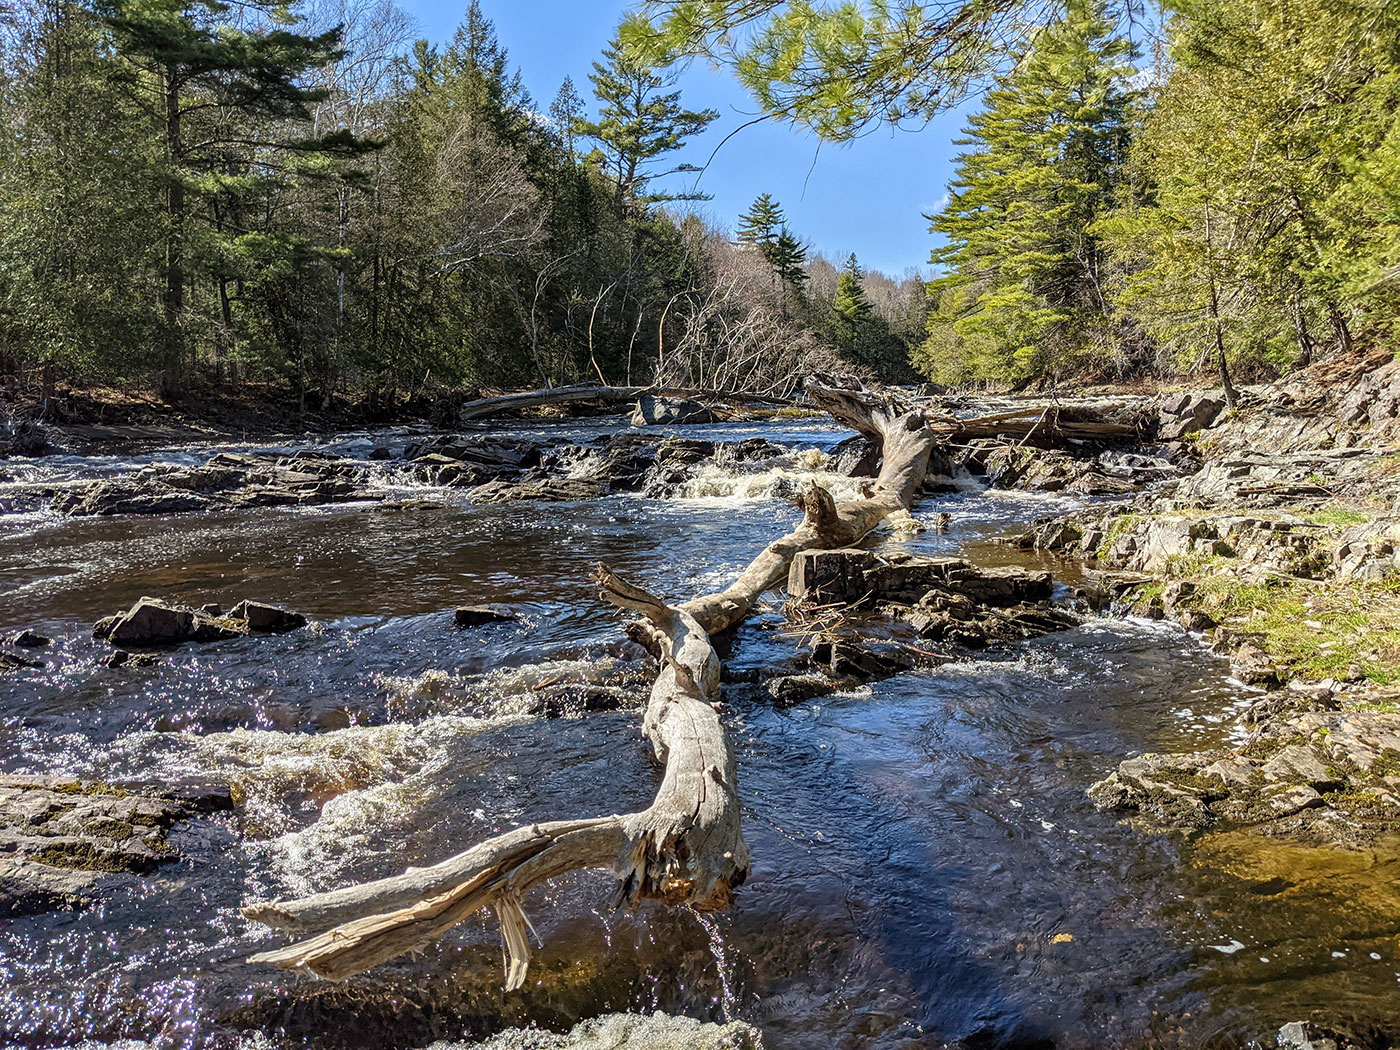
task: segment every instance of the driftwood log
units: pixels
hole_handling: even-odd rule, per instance
[[[719,715],[720,664],[710,637],[746,618],[764,593],[785,581],[794,557],[805,549],[839,547],[858,542],[892,512],[907,510],[922,481],[936,437],[921,411],[890,395],[868,392],[855,382],[817,376],[806,385],[814,402],[880,445],[882,466],[865,499],[839,504],[823,489],[813,489],[803,500],[804,518],[794,531],[772,543],[726,589],[671,606],[599,565],[597,580],[604,600],[639,617],[661,650],[661,667],[644,714],[643,729],[665,771],[653,803],[641,812],[530,825],[493,838],[438,864],[384,879],[295,900],[249,905],[244,916],[308,939],[253,956],[250,960],[339,980],[421,946],[483,908],[491,907],[500,923],[506,958],[506,988],[515,990],[524,982],[530,951],[521,897],[536,885],[576,869],[610,869],[619,876],[619,904],[648,898],[705,909],[724,908],[749,871],[749,856],[742,836],[735,756]]]
[[[590,402],[617,404],[632,402],[645,395],[729,402],[739,404],[754,404],[777,408],[794,405],[791,399],[741,392],[647,386],[606,386],[590,384],[575,385],[486,397],[465,403],[458,412],[458,418],[463,421],[484,418],[509,412],[551,405]]]

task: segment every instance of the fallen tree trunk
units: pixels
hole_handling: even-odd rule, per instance
[[[742,404],[756,404],[775,407],[788,407],[795,403],[789,399],[740,392],[644,386],[608,386],[581,384],[570,386],[508,394],[478,399],[464,404],[457,414],[462,421],[483,418],[512,411],[551,405],[595,401],[606,403],[627,403],[646,395],[683,398],[698,398]]]
[[[637,813],[537,824],[498,836],[431,867],[298,900],[250,905],[242,910],[246,917],[295,934],[326,932],[249,959],[340,980],[422,945],[485,906],[493,908],[502,927],[508,990],[524,981],[530,952],[521,898],[533,886],[570,871],[587,868],[611,868],[620,878],[619,904],[650,898],[707,910],[724,907],[748,873],[749,856],[742,836],[735,756],[718,714],[720,664],[709,637],[743,620],[767,590],[785,581],[795,554],[808,548],[845,546],[859,541],[888,515],[909,506],[923,478],[935,438],[922,415],[891,396],[868,392],[853,382],[816,377],[807,384],[812,399],[838,419],[880,442],[883,464],[865,499],[837,505],[825,490],[816,489],[803,498],[804,520],[794,531],[767,546],[727,589],[671,606],[600,566],[597,577],[603,599],[640,617],[661,651],[662,664],[644,715],[643,729],[665,771],[653,804]]]

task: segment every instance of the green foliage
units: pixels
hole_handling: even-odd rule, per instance
[[[645,17],[624,24],[621,40],[630,51],[654,62],[676,54],[704,55],[729,66],[768,114],[810,129],[828,140],[847,140],[872,122],[921,121],[959,102],[991,72],[1010,44],[1033,25],[1019,0],[969,0],[938,5],[880,0],[849,0],[831,5],[801,0],[647,0],[641,6]]]
[[[1188,367],[1214,353],[1255,371],[1308,362],[1326,345],[1350,351],[1358,328],[1392,323],[1395,300],[1388,292],[1397,249],[1397,105],[1399,16],[1392,5],[1365,0],[1277,0],[1250,6],[1227,0],[1182,3],[1171,20],[1172,48],[1153,107],[1133,151],[1133,173],[1143,191],[1098,228],[1122,262],[1116,299],[1154,343]]]
[[[738,240],[745,243],[761,245],[767,247],[775,244],[781,230],[785,230],[785,219],[780,205],[773,200],[771,194],[765,192],[759,195],[747,211],[739,216],[739,223],[736,231]]]
[[[660,175],[699,170],[692,165],[682,164],[660,173],[651,168],[652,162],[680,148],[687,139],[703,131],[719,115],[715,110],[692,111],[681,107],[679,91],[666,91],[675,84],[677,73],[661,73],[623,51],[616,40],[604,49],[602,61],[595,61],[589,78],[600,106],[596,121],[579,121],[574,129],[598,142],[597,162],[613,177],[619,201],[636,199],[651,203],[684,199],[707,199],[698,194],[642,193],[648,183]]]
[[[1115,32],[1099,3],[1071,3],[1063,19],[1043,30],[986,97],[984,108],[970,119],[962,153],[946,207],[929,221],[945,243],[933,253],[933,263],[944,272],[928,286],[936,304],[918,361],[927,374],[941,378],[1022,380],[1060,374],[1115,350],[1119,339],[1101,290],[1106,255],[1091,228],[1114,201],[1135,97],[1127,86],[1133,47]]]

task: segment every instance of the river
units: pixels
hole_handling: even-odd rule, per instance
[[[777,607],[742,626],[727,654],[726,721],[736,741],[753,873],[730,912],[710,919],[649,905],[632,915],[611,911],[611,880],[596,872],[564,880],[525,902],[543,943],[521,993],[503,994],[495,925],[469,921],[417,958],[401,959],[339,986],[243,964],[278,937],[238,916],[240,904],[336,887],[434,861],[520,822],[626,811],[648,803],[658,776],[634,708],[544,719],[529,701],[539,684],[607,684],[640,705],[650,677],[588,581],[599,559],[676,599],[720,586],[797,514],[779,494],[803,469],[754,476],[724,465],[707,467],[680,499],[620,495],[574,504],[473,505],[458,491],[414,483],[397,462],[367,459],[376,444],[400,450],[412,434],[398,432],[295,444],[359,458],[401,502],[191,516],[66,519],[43,512],[0,516],[0,630],[29,627],[53,638],[46,669],[0,677],[0,771],[69,774],[106,780],[222,780],[233,784],[239,812],[184,824],[171,839],[182,859],[150,877],[121,884],[90,909],[0,919],[0,1046],[103,1046],[126,1038],[171,1047],[283,1046],[409,1048],[531,1024],[558,1029],[607,1011],[662,1011],[757,1024],[768,1048],[1235,1046],[1310,1014],[1358,1027],[1391,1013],[1400,991],[1397,852],[1324,852],[1225,831],[1183,840],[1131,827],[1095,810],[1084,790],[1132,752],[1208,747],[1229,739],[1250,692],[1228,678],[1228,665],[1176,626],[1124,618],[1091,618],[1078,628],[782,710],[746,678],[792,654]],[[147,593],[187,603],[270,600],[313,616],[310,630],[178,649],[152,667],[103,668],[91,624]],[[1036,517],[1073,508],[1072,501],[966,486],[916,507],[919,516],[950,512],[950,530],[875,542],[963,556],[978,564],[1033,562],[1072,582],[1079,570],[995,542]],[[210,446],[101,457],[60,456],[9,467],[13,479],[114,475],[151,462],[204,461]],[[806,450],[811,469],[846,432],[828,424],[686,427],[714,441],[760,436]],[[520,622],[455,631],[453,607],[493,600],[521,611]],[[602,424],[506,427],[511,434],[579,443],[605,432]]]

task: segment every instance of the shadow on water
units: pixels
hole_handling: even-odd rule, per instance
[[[181,1046],[222,1046],[257,1037],[298,1046],[408,1048],[533,1023],[557,1029],[605,1011],[658,1009],[718,1019],[733,1013],[762,1027],[768,1048],[1234,1046],[1318,1009],[1337,1026],[1387,1016],[1400,988],[1396,844],[1364,852],[1317,851],[1225,831],[1184,841],[1135,830],[1092,808],[1084,789],[1130,752],[1211,746],[1229,738],[1244,692],[1194,639],[1161,624],[1107,619],[985,656],[779,711],[753,685],[726,686],[754,870],[731,912],[710,921],[649,906],[634,916],[611,912],[609,879],[585,873],[538,892],[526,904],[544,942],[521,994],[500,992],[499,949],[491,923],[469,922],[424,952],[338,986],[248,967],[239,960],[275,939],[236,914],[246,901],[324,889],[433,861],[522,821],[634,809],[648,803],[659,776],[636,725],[650,674],[588,584],[590,562],[602,558],[671,596],[719,585],[795,515],[780,499],[733,497],[662,502],[627,496],[574,505],[473,507],[440,491],[445,506],[407,510],[360,508],[163,519],[0,520],[0,626],[33,626],[57,638],[46,671],[9,676],[0,687],[0,769],[113,778],[225,778],[242,804],[238,816],[194,821],[175,835],[182,860],[148,879],[118,885],[91,910],[0,920],[0,1044],[34,1047],[134,1038]],[[273,599],[319,618],[312,631],[175,650],[153,668],[102,669],[89,624],[147,592],[189,602]],[[920,513],[951,512],[953,529],[914,537],[906,546],[989,564],[1028,560],[994,538],[1065,502],[969,490],[928,500]],[[634,709],[543,721],[528,704],[533,688],[550,682],[607,683]],[[730,664],[762,668],[790,655],[772,612],[736,632]],[[496,600],[520,609],[522,621],[458,633],[449,624],[455,603]],[[829,448],[840,432],[799,426],[771,438]],[[345,448],[366,456],[372,442],[352,438]],[[1074,566],[1045,562],[1066,579]]]

